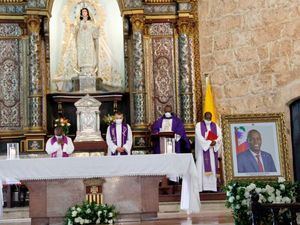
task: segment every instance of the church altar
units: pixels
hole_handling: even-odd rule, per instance
[[[137,155],[121,156],[91,157],[77,158],[73,157],[67,158],[49,158],[31,159],[9,160],[0,160],[0,181],[4,182],[9,179],[16,179],[28,184],[34,182],[46,182],[51,185],[52,180],[56,185],[60,185],[60,181],[66,186],[72,180],[76,183],[79,179],[98,178],[103,178],[108,179],[116,177],[125,178],[122,180],[131,179],[134,177],[145,177],[162,176],[166,175],[171,176],[182,176],[181,209],[190,212],[200,212],[200,205],[198,181],[198,175],[192,154],[161,154],[159,155]],[[122,207],[117,204],[120,202],[106,202],[105,197],[105,190],[104,192],[104,203],[114,204],[122,216]],[[155,195],[156,201],[158,211],[158,190]],[[29,192],[32,195],[38,195],[40,190],[36,189],[36,193]],[[113,186],[121,182],[115,182],[107,181]],[[83,194],[78,200],[79,202],[84,200]],[[143,197],[149,198],[148,193],[144,193]],[[83,189],[81,184],[77,184],[79,189]],[[72,191],[76,192],[77,188],[71,187]],[[58,202],[56,207],[60,207],[60,202]],[[0,194],[2,197],[2,188]],[[126,196],[130,198],[133,196]],[[38,196],[42,198],[43,196]],[[157,188],[158,189],[158,181]]]

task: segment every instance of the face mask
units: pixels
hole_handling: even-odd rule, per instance
[[[122,123],[122,119],[117,119],[115,120],[116,124],[121,124]]]
[[[57,140],[58,139],[62,139],[62,135],[58,136],[56,135]]]
[[[172,116],[170,112],[166,112],[165,115],[166,118],[170,118]]]
[[[205,124],[210,124],[211,122],[212,121],[206,120],[204,120]]]

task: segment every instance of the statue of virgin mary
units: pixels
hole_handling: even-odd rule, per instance
[[[86,8],[82,8],[80,12],[80,22],[76,26],[74,30],[76,39],[77,59],[77,64],[80,71],[80,75],[85,75],[89,76],[91,75],[95,75],[96,70],[97,66],[97,58],[98,46],[99,30],[92,21],[89,15],[89,10]]]
[[[106,90],[113,91],[122,89],[123,85],[123,79],[120,65],[113,55],[106,41],[106,34],[104,30],[105,13],[101,6],[93,1],[85,0],[83,4],[80,0],[73,0],[73,4],[69,3],[67,7],[63,10],[65,27],[65,32],[63,40],[62,53],[58,68],[54,79],[63,80],[61,91],[72,91],[72,79],[85,76],[87,77],[100,78]]]

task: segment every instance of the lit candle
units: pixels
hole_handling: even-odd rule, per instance
[[[172,147],[172,142],[169,140],[167,143],[167,151],[165,152],[169,153],[167,154],[172,153],[173,145]]]
[[[9,159],[15,159],[16,155],[16,149],[14,147],[10,147],[9,152]]]

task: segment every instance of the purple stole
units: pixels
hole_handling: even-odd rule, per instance
[[[211,173],[212,171],[211,165],[210,152],[209,150],[205,151],[203,149],[203,155],[204,167],[205,173]],[[204,121],[202,121],[201,124],[200,128],[201,130],[201,134],[205,139],[205,134],[207,131],[206,125]],[[210,125],[210,131],[215,134],[217,135],[217,127],[215,123],[213,122],[211,122]],[[218,153],[214,151],[215,165],[216,172],[217,172],[218,164]]]
[[[127,124],[123,123],[122,124],[122,132],[121,130],[122,135],[121,142],[121,146],[122,146],[126,143],[128,136],[128,129]],[[117,138],[116,127],[116,123],[112,123],[110,126],[110,133],[112,141],[116,146],[117,144]],[[127,155],[129,154],[125,151],[120,154],[122,155]],[[111,154],[113,155],[118,155],[118,153],[116,152],[114,153]]]
[[[68,138],[67,140],[66,136],[62,136],[63,144],[62,143],[62,148],[63,150],[63,145],[66,144],[68,144]],[[51,138],[51,145],[53,145],[56,141],[57,143],[57,139],[56,136],[55,136]],[[69,157],[69,154],[65,152],[64,151],[62,157]],[[57,152],[53,152],[51,155],[51,157],[57,157]]]

